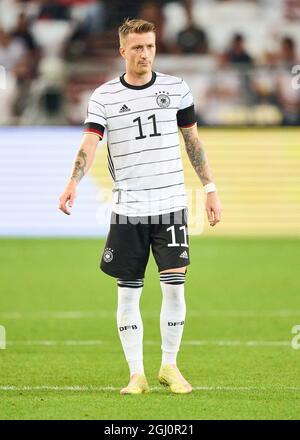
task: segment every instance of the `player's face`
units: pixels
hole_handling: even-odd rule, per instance
[[[151,71],[155,55],[156,50],[155,41],[155,35],[153,32],[143,33],[144,34],[132,33],[128,34],[122,43],[122,47],[120,48],[120,52],[126,62],[127,69],[139,75],[144,75]]]

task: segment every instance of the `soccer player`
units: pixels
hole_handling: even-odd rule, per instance
[[[73,206],[78,183],[92,165],[97,144],[107,130],[108,167],[114,182],[112,211],[110,230],[101,261],[101,268],[106,274],[117,278],[118,296],[117,324],[121,342],[130,372],[130,383],[121,390],[121,394],[138,394],[149,391],[143,363],[143,326],[139,305],[140,298],[144,282],[144,275],[151,247],[159,270],[162,295],[162,305],[160,317],[160,326],[162,342],[162,361],[158,377],[160,383],[167,386],[175,393],[189,393],[193,388],[180,373],[176,361],[182,337],[186,313],[184,290],[186,268],[190,263],[187,224],[187,204],[179,141],[178,126],[181,130],[189,158],[207,193],[206,208],[209,224],[213,226],[220,221],[221,205],[203,147],[198,136],[192,95],[184,79],[152,71],[155,54],[155,28],[153,24],[139,19],[126,19],[119,29],[120,53],[125,61],[126,71],[122,76],[111,80],[97,88],[91,97],[85,122],[85,133],[74,163],[69,181],[60,198],[60,209],[66,214],[70,214],[69,208]]]

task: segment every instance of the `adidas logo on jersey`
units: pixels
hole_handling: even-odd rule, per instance
[[[187,251],[185,251],[181,253],[179,257],[182,258],[188,259],[188,256]]]
[[[130,108],[127,107],[126,104],[124,104],[119,111],[119,113],[128,112],[126,111],[131,111]]]

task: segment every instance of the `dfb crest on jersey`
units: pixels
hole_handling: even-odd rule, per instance
[[[113,249],[107,248],[106,248],[104,252],[103,257],[104,261],[107,263],[111,262],[113,259]]]
[[[165,108],[169,107],[170,103],[170,99],[168,95],[170,93],[163,91],[161,92],[159,92],[155,95],[158,95],[156,99],[156,101],[159,107],[164,108]]]

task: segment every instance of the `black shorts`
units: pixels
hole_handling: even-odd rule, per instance
[[[128,217],[112,212],[110,228],[105,247],[101,260],[100,267],[102,271],[111,276],[128,280],[143,278],[145,273],[151,247],[159,271],[186,266],[190,264],[189,253],[189,243],[187,223],[187,209],[174,212],[155,216],[137,217]]]

